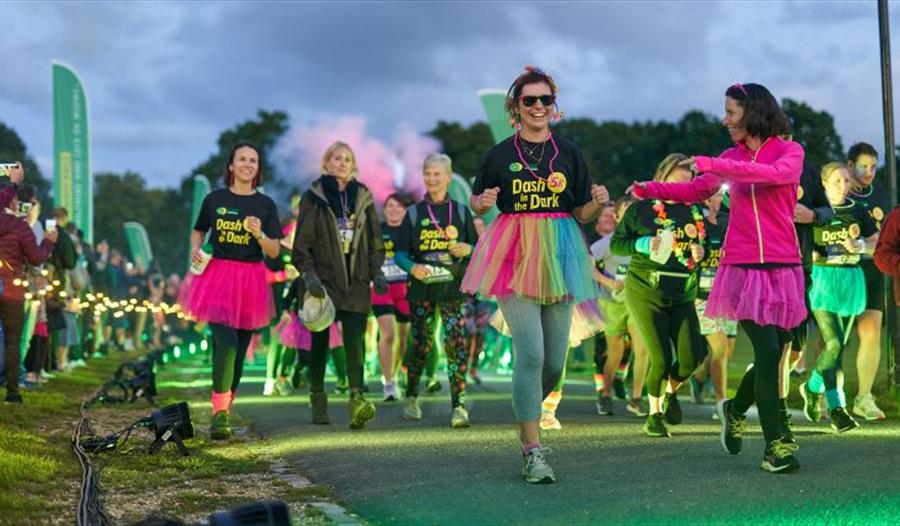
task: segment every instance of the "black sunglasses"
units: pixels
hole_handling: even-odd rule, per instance
[[[524,95],[520,97],[520,99],[524,106],[529,107],[533,106],[539,99],[543,106],[547,107],[555,104],[556,99],[555,95],[527,96]]]

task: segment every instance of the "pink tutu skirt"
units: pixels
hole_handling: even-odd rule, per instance
[[[493,221],[477,243],[460,287],[464,293],[479,294],[483,297],[506,297],[514,295],[542,304],[549,304],[565,301],[579,303],[599,297],[599,288],[593,277],[593,259],[590,255],[583,233],[570,213],[523,213],[519,214],[502,214]]]
[[[296,314],[297,313],[289,312],[290,320],[286,323],[280,321],[274,328],[276,334],[278,334],[280,343],[285,347],[307,351],[311,350],[312,344],[312,334],[305,326]],[[339,323],[335,322],[329,328],[329,348],[333,349],[343,345],[343,338],[341,329]]]
[[[805,282],[801,265],[766,269],[748,268],[732,265],[721,265],[716,275],[708,299],[705,315],[710,318],[723,318],[733,320],[749,320],[761,325],[772,325],[788,330],[795,328],[807,318],[807,309],[805,303]]]
[[[267,326],[276,313],[271,286],[266,281],[265,265],[261,262],[245,262],[211,258],[203,274],[193,277],[185,307],[186,313],[195,320],[225,325],[236,329],[253,330]]]
[[[187,306],[190,293],[190,289],[195,275],[189,271],[185,275],[180,283],[177,296],[177,301],[184,311]]]

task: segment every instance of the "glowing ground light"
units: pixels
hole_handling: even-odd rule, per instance
[[[197,348],[195,343],[191,342],[189,345],[188,350],[189,348],[189,354],[194,355],[192,354],[196,354],[196,352]]]
[[[200,349],[203,351],[207,351],[208,347],[208,343],[205,339],[200,342]]]
[[[173,355],[175,359],[176,359],[180,358],[181,354],[181,351],[180,346],[175,346],[174,348]]]

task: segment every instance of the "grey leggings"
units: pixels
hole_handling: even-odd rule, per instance
[[[513,410],[515,418],[521,422],[538,421],[540,414],[542,401],[558,383],[562,375],[565,365],[573,307],[572,303],[564,302],[547,305],[542,305],[517,296],[497,300],[511,334],[514,358],[513,375]]]

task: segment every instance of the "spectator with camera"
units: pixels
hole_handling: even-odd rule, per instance
[[[25,312],[24,307],[25,293],[24,264],[38,265],[49,258],[58,236],[56,231],[48,231],[40,244],[37,243],[34,232],[24,220],[17,215],[19,205],[16,185],[8,184],[0,188],[0,258],[3,263],[0,267],[0,279],[3,285],[3,291],[0,297],[0,320],[4,328],[4,334],[6,373],[6,394],[5,401],[11,403],[22,403],[18,382],[21,339]]]

